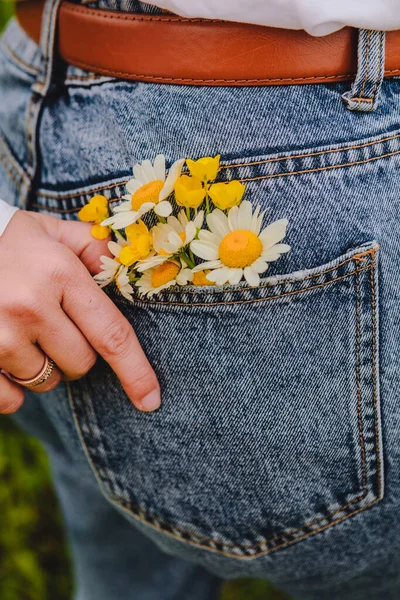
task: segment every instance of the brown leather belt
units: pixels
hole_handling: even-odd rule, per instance
[[[68,63],[96,73],[123,79],[172,84],[230,86],[300,84],[350,80],[356,74],[357,31],[348,27],[326,37],[313,37],[302,31],[295,31],[224,21],[182,18],[172,14],[136,14],[94,9],[64,1],[61,6],[58,21],[58,47],[61,57]],[[34,41],[39,42],[43,0],[32,0],[17,4],[17,18],[21,26]],[[386,78],[400,74],[400,30],[387,33],[385,73]]]

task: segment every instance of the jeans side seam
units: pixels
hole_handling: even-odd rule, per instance
[[[377,493],[378,499],[382,499],[383,495],[383,478],[381,460],[381,453],[379,436],[378,413],[378,399],[377,380],[376,357],[377,347],[376,349],[375,337],[377,334],[376,324],[377,318],[377,310],[375,298],[375,288],[374,273],[371,268],[370,273],[371,299],[372,316],[371,314],[372,338],[372,381],[373,395],[374,417],[374,432],[376,455],[377,485],[378,492]]]
[[[19,180],[23,182],[26,188],[29,190],[31,189],[30,180],[28,175],[14,157],[1,131],[0,132],[0,159],[6,171],[14,183],[16,183],[15,178],[15,174],[13,177],[13,173],[15,173]]]
[[[361,453],[362,471],[362,486],[365,497],[367,493],[366,455],[364,437],[364,432],[362,416],[362,406],[361,383],[361,375],[360,371],[361,363],[360,351],[361,347],[361,318],[360,314],[361,310],[360,289],[360,285],[358,268],[359,260],[356,259],[355,285],[356,291],[356,374],[357,396],[357,416],[359,427],[359,440]]]

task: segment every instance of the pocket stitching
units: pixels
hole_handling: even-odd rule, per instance
[[[372,147],[395,140],[400,139],[400,133],[380,139],[376,139],[362,144],[352,145],[299,155],[293,154],[288,154],[284,156],[264,160],[238,164],[222,165],[220,169],[232,169],[242,167],[250,167],[258,165],[283,161],[300,159],[323,155],[327,156],[341,152],[350,151],[368,147]],[[400,150],[396,150],[379,156],[370,157],[362,160],[340,164],[330,165],[313,169],[286,172],[273,174],[251,178],[240,178],[240,181],[256,181],[264,179],[270,179],[285,176],[318,172],[367,163],[399,154]],[[125,185],[128,179],[126,181],[92,188],[90,192],[76,193],[69,193],[65,195],[53,194],[43,191],[38,192],[39,196],[47,199],[64,200],[78,198],[83,195],[88,195],[97,193],[106,190],[111,190]],[[74,212],[78,212],[81,208],[61,209],[50,207],[35,203],[32,206],[52,212],[56,212],[60,214],[69,214]],[[112,203],[122,200],[121,198],[113,198],[108,201]]]
[[[303,278],[304,279],[285,279],[285,280],[273,283],[266,283],[255,286],[242,287],[235,289],[231,289],[227,292],[226,290],[216,291],[212,292],[212,294],[235,293],[246,291],[250,291],[287,284],[300,283],[316,278],[336,270],[343,266],[345,264],[352,261],[366,261],[362,257],[369,255],[374,256],[375,252],[379,250],[379,245],[375,248],[373,248],[361,253],[353,255],[339,263],[325,270]],[[185,291],[179,290],[172,290],[167,292],[170,294],[178,295],[187,294],[194,295],[199,293],[199,290],[189,290]],[[311,288],[304,288],[304,290],[309,289],[313,289]],[[336,280],[331,280],[328,284]],[[351,273],[347,274],[351,276]]]
[[[376,264],[373,260],[370,264],[346,274],[322,283],[313,285],[299,290],[295,290],[272,296],[268,296],[264,298],[255,298],[243,300],[237,300],[213,302],[191,303],[168,301],[159,301],[147,300],[143,298],[135,298],[134,302],[141,304],[156,305],[176,306],[195,307],[199,306],[204,307],[208,307],[226,305],[244,304],[257,303],[286,297],[295,295],[326,286],[337,281],[342,280],[365,270]],[[247,288],[256,290],[260,288]],[[233,290],[237,292],[243,290]],[[373,253],[377,252],[374,248]],[[231,292],[224,292],[229,294]]]

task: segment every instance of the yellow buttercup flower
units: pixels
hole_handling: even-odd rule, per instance
[[[94,223],[91,233],[94,238],[101,240],[106,239],[110,233],[110,228],[102,226],[99,224],[109,216],[109,207],[107,197],[98,194],[92,197],[87,205],[86,205],[79,211],[78,216],[80,220],[85,222]]]
[[[192,176],[197,178],[203,182],[209,182],[215,180],[217,176],[219,170],[220,162],[220,156],[219,154],[213,158],[214,157],[205,157],[201,158],[196,161],[189,159],[186,160],[187,165]]]
[[[177,204],[186,208],[190,208],[197,209],[202,203],[205,197],[205,190],[199,178],[195,177],[190,177],[186,175],[182,175],[175,183],[175,196]]]
[[[194,273],[192,281],[193,285],[198,286],[208,286],[215,285],[215,283],[208,280],[206,276],[212,271],[208,270],[201,270]]]
[[[91,229],[91,235],[96,239],[100,240],[104,240],[108,238],[110,234],[110,228],[101,226],[100,224],[94,224]]]
[[[150,253],[152,245],[152,237],[147,227],[141,219],[137,224],[133,224],[125,228],[125,233],[130,244],[122,248],[119,258],[122,264],[126,266],[130,266],[139,260],[145,259]]]
[[[238,205],[242,199],[245,189],[245,185],[236,180],[225,183],[217,183],[212,185],[209,190],[209,194],[215,206],[222,210],[226,210]]]

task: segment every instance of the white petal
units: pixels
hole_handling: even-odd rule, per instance
[[[140,207],[137,212],[139,217],[145,214],[151,210],[156,206],[156,204],[151,202],[144,202]]]
[[[252,232],[256,235],[258,235],[259,231],[258,225],[260,209],[260,205],[258,205],[255,210],[252,217],[251,222],[250,231]]]
[[[250,230],[252,221],[252,204],[248,201],[242,201],[238,208],[238,225],[239,229]]]
[[[102,261],[103,265],[101,266],[103,267],[111,269],[112,267],[115,271],[118,265],[117,261],[107,256],[104,256],[104,255],[100,257]]]
[[[274,222],[264,229],[259,236],[259,238],[263,244],[265,250],[269,248],[275,244],[281,241],[285,236],[288,223],[288,219],[281,219]]]
[[[172,208],[171,204],[167,201],[162,201],[164,202],[161,202],[155,206],[154,211],[158,216],[164,217],[168,217],[171,213],[173,209]]]
[[[184,231],[189,221],[188,220],[184,210],[181,210],[178,215],[178,221],[180,225],[181,228],[180,231]]]
[[[215,283],[219,286],[223,285],[228,282],[230,274],[230,269],[225,267],[211,271],[208,275],[207,273],[206,278],[210,281]]]
[[[120,288],[120,293],[128,300],[132,302],[133,302],[133,298],[132,298],[131,294],[133,291],[133,289],[130,285],[129,287],[131,288],[131,292],[125,287]]]
[[[97,275],[105,276],[106,274],[111,275],[111,273],[116,271],[118,267],[118,263],[114,260],[108,257],[104,256],[101,257],[102,263],[100,266],[101,272]]]
[[[200,264],[193,268],[193,272],[196,272],[204,270],[220,268],[223,266],[222,262],[219,260],[213,260],[215,261],[210,261],[204,262]]]
[[[118,206],[113,207],[113,211],[114,213],[118,212],[122,212],[130,210],[132,210],[132,206],[130,201],[119,204]]]
[[[103,226],[112,226],[116,229],[120,229],[125,227],[130,224],[134,223],[137,218],[137,211],[126,211],[119,213],[115,214],[107,219],[100,224]]]
[[[291,246],[283,243],[284,244],[276,244],[273,248],[273,249],[281,254],[289,252],[291,250]]]
[[[260,281],[259,275],[253,270],[251,266],[244,268],[244,275],[247,282],[250,286],[258,286]]]
[[[268,249],[264,250],[261,256],[263,260],[268,262],[272,262],[279,259],[281,255],[282,254],[287,252],[290,250],[290,246],[289,246],[285,244],[277,244]]]
[[[156,180],[156,174],[152,164],[150,160],[144,160],[142,163],[141,168],[142,166],[142,172],[146,178],[147,182],[153,181]]]
[[[131,194],[134,194],[141,186],[142,188],[142,183],[137,180],[138,179],[132,178],[127,182],[126,187],[127,191]]]
[[[195,225],[193,222],[189,222],[186,227],[185,234],[185,245],[191,242],[194,238],[196,234],[197,230]]]
[[[164,248],[165,250],[171,252],[169,253],[174,253],[178,251],[182,246],[183,245],[182,240],[178,234],[174,231],[171,231],[168,236],[167,243],[166,247]]]
[[[205,260],[216,260],[219,258],[218,254],[218,250],[215,246],[203,241],[197,240],[193,240],[190,245],[192,252],[197,256]]]
[[[217,250],[218,249],[221,239],[211,232],[207,230],[201,230],[199,233],[199,238],[201,241],[205,241],[210,243],[216,246]]]
[[[264,273],[268,268],[268,264],[263,260],[259,258],[251,265],[251,268],[257,273]]]
[[[186,222],[182,227],[181,214],[184,211],[180,211],[182,212],[178,215],[178,218],[172,215],[168,217],[167,224],[175,230],[178,234],[183,232],[187,223],[187,219]]]
[[[99,276],[103,274],[98,274],[93,277],[97,284],[102,288],[108,285],[112,282],[114,278],[113,276],[104,278],[103,278]]]
[[[119,255],[121,251],[121,245],[113,241],[109,241],[107,245],[110,251],[114,256],[119,257]]]
[[[144,260],[143,262],[137,263],[140,266],[135,267],[138,272],[144,272],[149,269],[159,265],[165,262],[169,259],[171,255],[159,256],[161,255],[157,255],[149,259]]]
[[[154,168],[157,180],[165,181],[166,172],[165,167],[165,156],[162,154],[158,154],[155,159],[154,162]]]
[[[266,213],[266,211],[262,211],[258,217],[258,219],[256,235],[260,235],[259,234],[261,230],[263,220],[264,216]]]
[[[143,185],[148,182],[147,181],[147,180],[140,164],[135,164],[133,168],[134,177]]]
[[[180,175],[185,159],[180,159],[174,162],[171,167],[168,174],[165,184],[160,193],[159,200],[161,201],[168,197],[172,192],[176,181]]]
[[[212,233],[216,234],[221,239],[229,233],[228,220],[225,214],[219,209],[215,209],[212,213],[208,214],[206,218],[208,226]]]
[[[182,269],[179,273],[176,278],[178,285],[187,285],[193,278],[193,272],[189,269]]]
[[[238,221],[239,208],[238,206],[234,206],[229,210],[228,215],[228,224],[230,231],[234,231],[235,230],[240,229]]]
[[[242,277],[243,273],[243,269],[239,268],[231,268],[230,270],[229,277],[229,281],[230,285],[234,285],[238,284]]]
[[[194,223],[197,229],[201,228],[203,224],[204,220],[204,212],[202,209],[196,216],[194,220]]]

